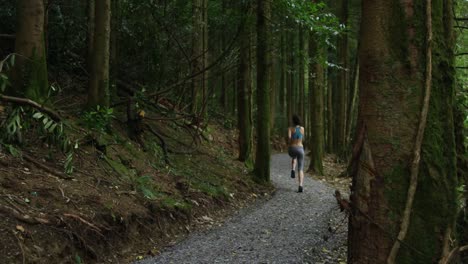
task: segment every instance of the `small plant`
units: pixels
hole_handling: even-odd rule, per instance
[[[9,82],[8,76],[3,72],[7,71],[14,65],[15,61],[15,56],[14,54],[10,54],[1,61],[0,62],[0,90],[2,93],[5,92],[6,88],[11,85],[10,80]]]
[[[151,200],[157,198],[157,192],[154,187],[153,185],[151,176],[147,175],[143,175],[145,176],[138,177],[136,180],[137,189],[142,193],[144,197]]]
[[[98,105],[95,110],[88,111],[84,113],[83,119],[85,123],[84,125],[89,129],[91,130],[95,130],[100,133],[104,133],[110,130],[111,121],[115,118],[114,114],[113,113],[113,108],[102,107]]]

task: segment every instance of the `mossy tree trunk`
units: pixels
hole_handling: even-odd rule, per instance
[[[207,43],[208,38],[207,17],[207,0],[193,0],[192,7],[193,18],[192,47],[192,74],[198,74],[192,79],[191,92],[191,112],[204,118],[206,113],[206,108],[203,106],[206,99],[208,74],[206,70],[207,64]]]
[[[243,30],[240,37],[240,52],[238,74],[238,112],[238,124],[239,134],[238,138],[239,150],[239,160],[246,163],[248,167],[251,167],[253,162],[252,151],[252,134],[253,124],[252,117],[251,78],[250,73],[251,69],[250,64],[250,57],[249,59],[251,45],[250,41],[251,29],[250,17],[251,11],[250,3],[247,3],[247,8],[241,8],[242,12],[247,10],[247,15]]]
[[[323,45],[320,41],[320,37],[312,34],[309,40],[309,52],[310,62],[309,66],[311,73],[309,82],[310,104],[309,112],[311,116],[310,120],[310,138],[306,141],[310,141],[310,162],[308,171],[319,175],[323,175],[323,158],[324,136],[324,86],[325,82],[324,69],[324,49]]]
[[[255,166],[255,181],[265,183],[270,181],[270,156],[271,152],[270,143],[270,94],[270,83],[271,53],[270,30],[271,8],[271,2],[268,0],[257,0],[257,110],[257,140]]]
[[[94,36],[92,58],[92,67],[91,76],[88,93],[88,107],[93,108],[97,106],[108,107],[109,105],[109,68],[110,46],[110,34],[111,12],[111,0],[101,0],[99,1],[95,1],[95,7]]]
[[[17,0],[18,17],[16,39],[15,44],[16,62],[13,74],[13,85],[14,89],[11,94],[25,96],[31,99],[39,101],[43,101],[47,95],[48,89],[48,83],[47,68],[44,43],[44,2],[41,0]]]
[[[426,1],[406,0],[363,0],[362,5],[362,16],[359,53],[360,67],[360,101],[357,130],[362,140],[357,140],[358,158],[353,161],[352,209],[349,232],[348,263],[386,263],[390,251],[400,230],[400,223],[405,206],[410,179],[410,168],[414,158],[414,147],[425,90],[427,35],[425,6]],[[437,263],[449,249],[450,239],[454,237],[454,224],[457,212],[456,193],[456,160],[452,106],[454,90],[453,44],[452,33],[452,1],[432,0],[432,88],[426,127],[421,151],[418,182],[410,217],[409,228],[394,263]]]

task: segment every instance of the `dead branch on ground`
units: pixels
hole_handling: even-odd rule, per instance
[[[51,117],[54,121],[58,122],[62,120],[62,117],[54,110],[46,106],[40,104],[32,100],[27,98],[23,98],[8,96],[1,94],[0,95],[0,100],[3,101],[13,103],[20,105],[23,105],[30,106],[39,110],[45,113]]]
[[[43,224],[48,225],[52,223],[49,219],[37,217],[35,216],[31,216],[27,214],[22,214],[15,209],[12,208],[7,206],[3,205],[0,204],[0,213],[7,214],[11,215],[18,220],[29,224]]]
[[[60,178],[69,180],[74,178],[70,176],[56,170],[38,161],[32,157],[27,154],[23,153],[22,152],[22,157],[26,160],[32,163],[39,168],[54,175],[59,177]]]

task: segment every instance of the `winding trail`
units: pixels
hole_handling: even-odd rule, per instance
[[[137,264],[168,263],[339,263],[329,257],[324,258],[323,253],[329,251],[323,248],[331,248],[333,243],[343,243],[343,241],[331,241],[328,229],[329,222],[337,218],[337,208],[331,188],[306,176],[304,180],[304,193],[297,193],[297,182],[289,177],[289,171],[290,158],[286,154],[272,155],[271,179],[277,190],[271,199],[259,202],[248,208],[243,209],[221,226],[204,232],[195,233],[179,244],[171,248],[154,258],[141,261]]]

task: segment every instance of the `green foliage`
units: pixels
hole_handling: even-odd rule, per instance
[[[136,187],[138,191],[142,193],[145,198],[152,200],[156,198],[157,198],[157,193],[158,193],[155,189],[155,188],[152,177],[148,175],[144,175],[137,178],[135,182],[136,183]]]
[[[98,105],[95,110],[91,110],[84,113],[83,117],[84,125],[87,129],[98,131],[96,132],[103,133],[110,132],[111,122],[115,117],[113,113],[113,108],[102,107]]]
[[[0,144],[7,148],[10,153],[14,156],[20,156],[20,152],[14,145],[23,143],[23,134],[27,132],[30,133],[34,131],[38,133],[38,137],[52,145],[58,146],[63,153],[66,153],[66,157],[64,165],[64,169],[67,174],[71,174],[73,171],[73,165],[72,163],[74,150],[78,148],[78,143],[76,142],[73,144],[71,139],[66,134],[64,128],[64,124],[60,122],[56,122],[47,115],[38,111],[23,107],[12,107],[7,113],[6,119],[0,123]]]
[[[327,6],[324,2],[314,3],[310,1],[296,0],[281,0],[274,2],[275,6],[278,11],[280,16],[296,24],[298,24],[316,33],[324,39],[328,39],[341,33],[345,30],[345,26],[340,24],[336,16],[330,12],[327,12]]]
[[[459,210],[462,210],[466,205],[464,203],[464,196],[466,192],[466,185],[464,184],[460,184],[460,185],[456,187],[456,196],[457,196],[456,200],[458,207]]]
[[[21,141],[21,132],[23,127],[22,122],[22,116],[24,115],[24,111],[22,107],[17,107],[13,109],[12,109],[5,120],[2,124],[1,128],[1,132],[2,138],[4,138],[7,142],[11,142],[15,140]]]
[[[4,93],[7,87],[11,86],[11,84],[8,77],[5,73],[6,72],[13,67],[13,66],[15,62],[15,55],[13,54],[9,54],[9,55],[5,57],[1,62],[0,60],[0,92],[3,93]]]

